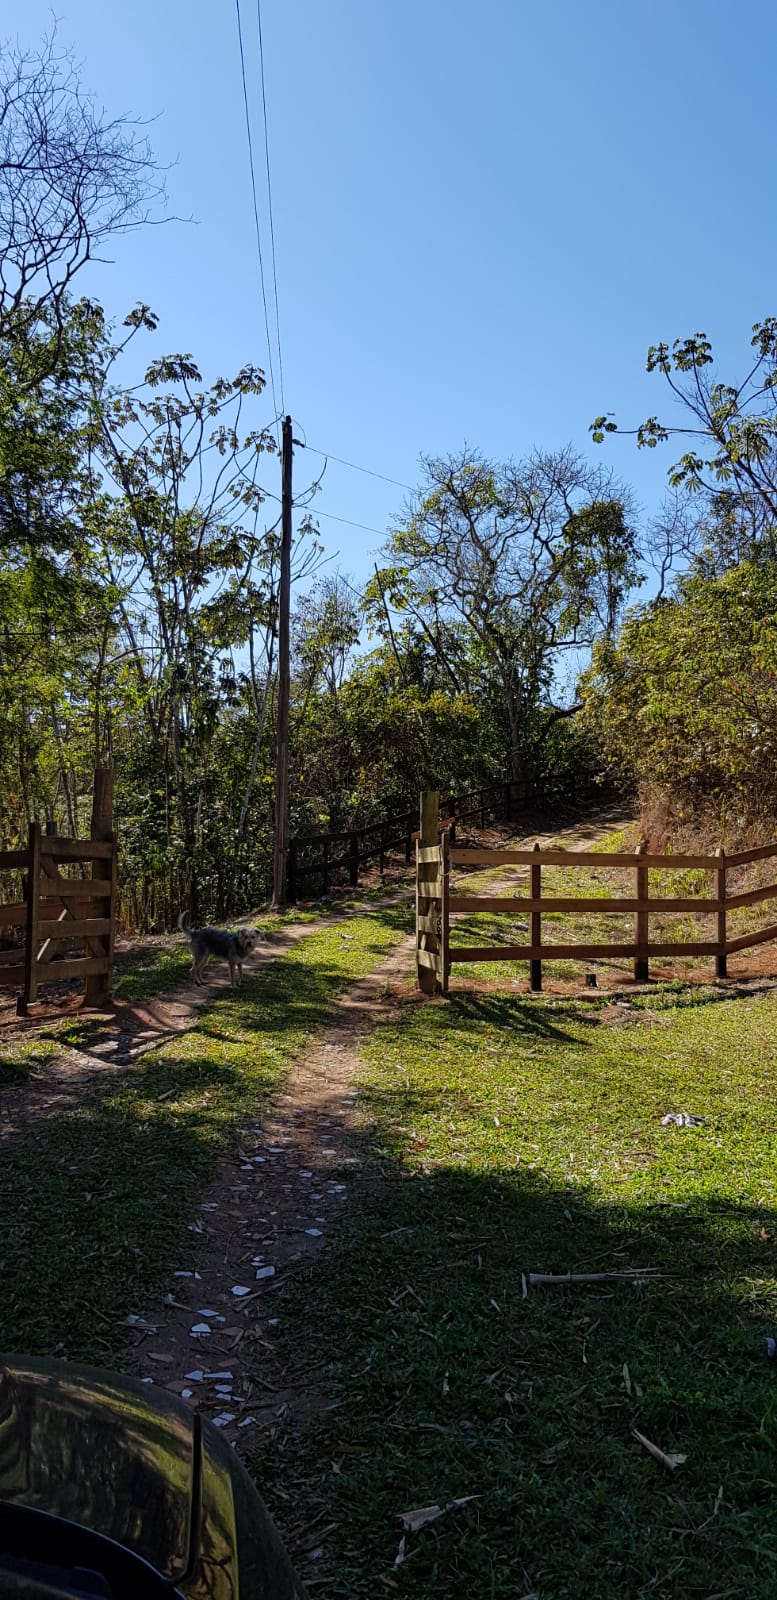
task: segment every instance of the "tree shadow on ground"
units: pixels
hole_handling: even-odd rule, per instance
[[[555,1185],[534,1172],[445,1170],[411,1178],[385,1162],[386,1183],[352,1213],[340,1243],[300,1270],[279,1305],[284,1353],[293,1369],[318,1360],[328,1372],[333,1409],[325,1416],[271,1430],[251,1462],[300,1561],[300,1533],[317,1516],[330,1528],[318,1577],[330,1596],[368,1597],[386,1584],[421,1600],[538,1595],[551,1600],[734,1596],[770,1600],[777,1589],[777,1527],[772,1511],[777,1484],[777,1372],[763,1350],[777,1310],[774,1275],[777,1212],[772,1208],[694,1199],[686,1205],[602,1203],[589,1188]],[[529,1273],[616,1271],[655,1268],[661,1277],[527,1289]],[[401,1566],[394,1568],[402,1529],[398,1512],[473,1497],[407,1537]],[[671,1474],[634,1437],[635,1428],[662,1449],[688,1458]]]
[[[127,1365],[127,1318],[169,1287],[170,1273],[186,1255],[198,1199],[243,1118],[260,1118],[296,1051],[330,1018],[333,1003],[348,979],[328,961],[292,960],[268,965],[245,982],[240,999],[228,991],[199,1017],[193,1028],[123,1069],[113,1067],[83,1084],[70,1104],[5,1141],[0,1164],[0,1206],[3,1212],[0,1350]],[[257,1003],[246,1012],[245,998]]]

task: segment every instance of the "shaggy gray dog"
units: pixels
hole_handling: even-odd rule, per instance
[[[191,929],[186,924],[185,913],[180,914],[177,927],[186,935],[192,955],[192,978],[196,984],[202,984],[204,969],[210,959],[221,959],[228,963],[232,987],[242,982],[242,965],[244,958],[254,949],[259,937],[258,931],[254,929],[242,929],[230,931],[209,927]]]

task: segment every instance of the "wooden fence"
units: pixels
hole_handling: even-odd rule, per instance
[[[405,864],[411,865],[418,823],[418,812],[409,810],[392,817],[360,826],[349,831],[297,836],[290,841],[287,859],[287,901],[295,903],[303,883],[318,879],[321,894],[327,894],[332,882],[346,875],[349,886],[358,887],[360,868],[367,863],[377,863],[382,877],[388,855],[398,852],[404,855]],[[494,820],[512,821],[528,809],[544,810],[560,803],[574,805],[576,800],[574,776],[561,780],[509,780],[456,795],[443,796],[440,801],[440,817],[448,822],[454,841],[457,824],[474,823],[482,828]]]
[[[0,904],[0,949],[0,986],[21,986],[16,1008],[23,1016],[43,984],[84,976],[89,1000],[98,1002],[110,994],[115,920],[117,853],[115,839],[84,841],[42,833],[39,823],[31,823],[27,849],[0,851],[0,873],[21,874],[23,898]],[[20,942],[15,944],[6,937],[9,930],[20,930]],[[78,876],[63,875],[59,867],[77,870]],[[80,946],[79,954],[73,954],[72,945]]]
[[[634,853],[542,849],[537,843],[531,850],[456,848],[441,827],[435,797],[422,796],[422,829],[417,848],[416,946],[419,987],[426,992],[447,992],[452,964],[494,961],[528,963],[531,989],[539,992],[542,986],[542,963],[549,960],[580,960],[633,959],[635,980],[648,981],[650,958],[710,956],[714,959],[717,978],[727,977],[727,956],[777,938],[777,924],[729,939],[726,918],[731,910],[777,900],[777,883],[731,895],[727,893],[727,872],[746,864],[777,857],[777,843],[727,855],[720,849],[715,855],[653,855],[641,849]],[[635,882],[635,897],[542,896],[542,870],[544,866],[575,868],[632,869]],[[592,944],[542,942],[542,913],[617,914],[633,919],[633,938],[625,942]],[[524,945],[450,946],[451,917],[459,913],[529,914],[529,941]],[[450,867],[461,866],[483,869],[518,864],[529,868],[529,894],[512,897],[450,893]],[[716,917],[715,940],[650,941],[649,918],[658,913],[686,913]],[[662,896],[649,893],[649,870],[674,871],[697,868],[711,875],[715,892],[709,896]]]

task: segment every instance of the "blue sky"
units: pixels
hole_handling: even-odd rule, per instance
[[[773,177],[776,167],[773,77],[777,48],[777,7],[765,0],[654,0],[649,8],[622,0],[560,0],[541,6],[506,0],[262,0],[286,408],[311,444],[413,485],[420,454],[456,451],[465,441],[498,458],[570,442],[589,452],[588,424],[598,412],[614,409],[623,423],[666,411],[659,380],[643,371],[648,344],[705,329],[712,338],[726,377],[745,372],[750,324],[777,309]],[[167,179],[170,211],[197,220],[144,231],[115,244],[113,265],[93,269],[87,287],[116,315],[145,299],[161,316],[155,351],[192,350],[207,377],[266,360],[233,0],[135,0],[131,7],[99,0],[58,0],[59,35],[83,60],[83,78],[110,110],[157,118],[150,135],[161,162],[174,162]],[[379,536],[324,518],[340,516],[381,531],[402,503],[403,490],[332,464],[317,505],[327,549],[357,579],[368,573]],[[670,447],[648,454],[624,439],[602,447],[648,514],[660,501]],[[52,21],[49,4],[28,0],[5,17],[4,32],[32,45]],[[262,160],[255,0],[241,0],[260,175]],[[294,464],[300,488],[321,463],[300,451]]]

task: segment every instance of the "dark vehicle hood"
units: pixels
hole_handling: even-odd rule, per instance
[[[305,1594],[294,1574],[267,1511],[232,1450],[213,1427],[190,1410],[184,1402],[154,1386],[96,1369],[0,1357],[0,1506],[52,1515],[103,1536],[142,1559],[189,1600],[297,1600]]]

